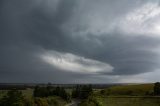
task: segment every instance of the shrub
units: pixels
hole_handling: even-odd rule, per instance
[[[48,103],[46,99],[42,98],[35,98],[35,104],[38,106],[48,106]]]
[[[7,95],[2,98],[0,102],[0,106],[24,106],[25,105],[24,100],[24,98],[21,91],[15,90],[10,90],[12,91],[8,91]]]

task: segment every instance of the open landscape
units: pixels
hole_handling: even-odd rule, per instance
[[[80,85],[75,84],[69,85],[65,84],[60,86],[52,84],[43,84],[43,86],[39,84],[26,87],[26,88],[22,85],[16,85],[18,86],[16,89],[15,85],[16,86],[15,84],[14,87],[10,86],[7,85],[8,89],[2,90],[0,90],[0,106],[5,106],[13,104],[16,106],[160,106],[160,83],[152,83],[148,84],[111,84],[113,85],[107,84],[100,84],[96,85],[96,84],[91,85],[85,84],[78,84]],[[2,88],[6,87],[3,85],[1,85]]]
[[[0,0],[0,106],[160,106],[160,0]]]

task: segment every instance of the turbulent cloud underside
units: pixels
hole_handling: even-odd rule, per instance
[[[126,0],[117,1],[109,0],[62,0],[13,0],[1,0],[0,3],[0,75],[0,82],[42,82],[65,83],[91,83],[124,82],[152,82],[160,80],[158,76],[160,67],[160,4],[159,0],[140,0],[136,1]]]

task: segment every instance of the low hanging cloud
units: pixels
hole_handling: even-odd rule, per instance
[[[69,71],[79,73],[90,74],[94,74],[102,72],[108,73],[113,71],[111,70],[115,69],[110,65],[109,64],[98,61],[97,60],[89,59],[82,57],[69,53],[63,53],[52,51],[50,52],[49,52],[40,56],[43,60],[51,65],[52,65],[57,68],[65,71]]]

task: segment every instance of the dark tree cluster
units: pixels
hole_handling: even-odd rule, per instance
[[[24,98],[21,91],[15,90],[10,90],[12,91],[8,91],[7,95],[2,98],[0,102],[0,106],[24,106]]]
[[[55,88],[50,86],[44,87],[42,87],[36,86],[34,90],[34,97],[42,97],[55,96],[59,96],[63,98],[65,100],[69,102],[71,101],[71,97],[69,93],[67,93],[65,89],[62,87],[57,87]]]
[[[88,98],[89,95],[92,94],[93,90],[92,91],[92,86],[90,85],[77,85],[76,87],[72,92],[72,97],[75,98],[85,99]]]
[[[160,95],[160,82],[156,82],[154,86],[154,95]]]

